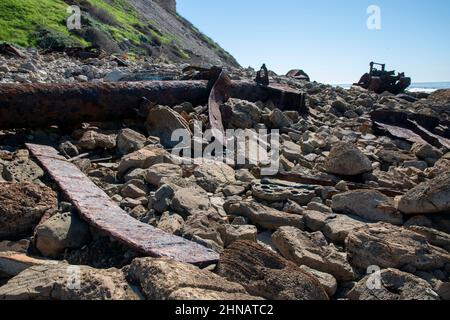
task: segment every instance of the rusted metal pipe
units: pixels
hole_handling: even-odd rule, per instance
[[[143,98],[160,105],[173,106],[185,102],[190,102],[195,105],[206,105],[210,94],[210,87],[207,81],[147,81],[145,82],[89,83],[67,84],[8,84],[0,85],[0,129],[43,127],[53,125],[69,125],[83,122],[100,121],[111,121],[135,117]],[[264,101],[271,100],[283,110],[295,110],[302,111],[304,100],[304,95],[297,91],[284,87],[262,86],[250,81],[232,81],[230,87],[230,96],[251,101]]]
[[[175,105],[187,101],[197,104],[204,103],[208,95],[207,81],[156,81],[154,82],[97,83],[57,84],[0,85],[0,129],[42,127],[52,125],[62,125],[93,121],[107,121],[135,117],[135,109],[139,109],[143,97],[158,104],[167,105]]]

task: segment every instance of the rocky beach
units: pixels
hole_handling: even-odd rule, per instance
[[[316,82],[304,70],[294,69],[283,76],[270,70],[270,63],[260,69],[242,68],[235,59],[176,12],[176,0],[121,0],[113,1],[57,0],[43,21],[56,30],[21,33],[12,19],[9,26],[15,32],[0,30],[0,300],[249,300],[259,302],[266,300],[450,300],[450,90],[438,90],[432,93],[413,90],[396,94],[386,91],[378,93],[356,85],[346,89]],[[64,21],[66,6],[80,6],[83,28],[70,32],[55,24]],[[0,4],[0,16],[11,18],[22,4],[8,0],[9,6]],[[41,1],[33,10],[43,17],[49,1]],[[227,133],[247,134],[248,141]],[[408,86],[411,79],[402,74],[398,76]],[[3,39],[7,33],[17,35],[17,39]],[[35,23],[30,12],[27,22]]]
[[[449,91],[439,91],[433,94],[412,93],[408,95],[376,94],[355,86],[348,90],[271,73],[270,81],[307,93],[307,115],[294,111],[282,111],[270,102],[253,102],[232,98],[222,104],[222,113],[229,112],[224,125],[228,129],[280,129],[280,176],[264,177],[258,164],[233,167],[222,162],[186,165],[176,160],[157,134],[165,106],[153,106],[146,119],[125,119],[113,122],[85,123],[69,128],[13,129],[0,131],[1,159],[0,208],[0,299],[284,299],[307,300],[349,299],[354,300],[449,299],[450,251],[450,154],[443,137],[433,144],[377,130],[373,112],[378,111],[426,115],[439,122],[436,133],[444,136],[448,129]],[[221,256],[216,264],[197,266],[166,258],[151,258],[107,234],[81,218],[76,208],[25,146],[26,143],[52,146],[66,159],[75,165],[133,219],[205,246]],[[171,75],[178,80],[186,76],[186,64],[166,64],[146,58],[125,61],[127,66],[119,66],[117,58],[109,56],[81,60],[59,53],[42,55],[30,49],[23,58],[0,56],[0,82],[4,84],[69,83],[105,83],[134,75]],[[200,121],[206,130],[209,126],[206,106],[186,102],[166,109],[172,119],[168,125],[173,127],[186,122],[191,129],[195,121]],[[233,80],[254,80],[255,70],[228,67],[226,71]],[[71,265],[79,268],[80,286],[73,290],[66,286],[67,270]],[[381,278],[380,286],[375,288],[366,284],[374,274]]]

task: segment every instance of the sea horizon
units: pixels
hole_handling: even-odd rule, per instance
[[[450,89],[450,81],[446,81],[444,82],[417,82],[413,83],[408,87],[407,91],[412,92],[423,92],[430,93],[443,89]],[[345,89],[349,89],[353,85],[351,84],[336,84],[332,86],[339,87],[341,87]]]

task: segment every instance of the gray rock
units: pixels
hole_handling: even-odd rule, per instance
[[[351,300],[435,300],[439,300],[439,296],[426,281],[415,276],[395,269],[386,269],[364,278],[349,292],[348,297]],[[379,281],[374,278],[379,276]],[[379,283],[380,287],[376,287]]]
[[[337,290],[337,285],[338,287],[337,280],[330,274],[326,273],[316,270],[304,265],[303,264],[300,268],[300,269],[314,276],[320,283],[327,293],[330,298],[334,296]]]
[[[164,149],[153,146],[148,146],[144,148],[124,156],[119,163],[118,170],[119,174],[123,175],[129,170],[138,168],[143,169],[147,169],[156,164],[163,163],[172,163],[171,155]]]
[[[224,208],[227,213],[231,215],[243,216],[248,219],[257,226],[266,229],[275,230],[283,226],[293,226],[300,229],[304,229],[303,217],[299,215],[282,212],[269,207],[267,207],[254,201],[245,201],[229,200],[224,203]]]
[[[401,199],[398,206],[399,211],[408,215],[437,213],[450,210],[450,172],[446,172],[432,180],[424,182],[407,192]]]
[[[434,270],[442,268],[450,261],[450,254],[446,251],[440,248],[430,245],[424,236],[403,228],[384,223],[369,225],[353,231],[349,234],[346,240],[346,246],[350,263],[356,267],[365,269],[373,264],[382,268],[401,268],[406,266],[410,266],[420,270]]]
[[[224,104],[226,105],[221,106],[222,112],[225,116],[227,128],[236,129],[249,129],[254,127],[261,119],[261,111],[256,104],[248,101],[231,98]]]
[[[157,227],[162,230],[168,233],[178,235],[180,234],[183,228],[184,224],[184,220],[180,215],[176,214],[170,214],[169,212],[165,212],[161,217],[158,223]]]
[[[433,159],[437,160],[443,156],[443,153],[439,150],[427,143],[415,143],[411,149],[411,153],[415,154],[418,158],[424,160],[429,159]]]
[[[177,177],[181,178],[183,175],[182,169],[179,165],[167,163],[159,163],[161,164],[156,164],[146,170],[145,177],[146,181],[152,185],[159,187],[166,182],[168,178]]]
[[[180,115],[174,111],[170,108],[165,106],[156,106],[158,107],[151,108],[148,114],[146,125],[149,135],[159,137],[163,145],[168,148],[172,148],[176,146],[180,141],[172,141],[172,135],[175,130],[183,130],[188,135],[192,135],[189,125],[185,119]]]
[[[440,296],[442,300],[446,300],[446,301],[450,300],[450,282],[445,282],[439,281],[437,285],[436,286],[436,293]]]
[[[162,213],[168,210],[170,206],[175,193],[174,189],[169,185],[163,185],[155,192],[154,199],[152,204],[152,208],[156,210],[156,212]]]
[[[127,198],[138,199],[138,198],[147,196],[149,190],[147,186],[142,180],[136,179],[135,180],[131,180],[129,181],[122,187],[120,192],[123,197]]]
[[[234,225],[227,224],[220,226],[218,230],[224,243],[224,246],[227,247],[236,241],[243,240],[257,242],[257,235],[258,231],[256,227],[252,225]]]
[[[269,115],[269,120],[273,128],[276,129],[284,128],[289,127],[293,124],[293,120],[280,110],[278,109],[274,109]]]
[[[172,260],[165,259],[143,258],[139,258],[134,260],[126,270],[128,278],[133,282],[139,285],[143,293],[148,300],[253,300],[257,298],[249,295],[241,285],[229,281],[209,271],[200,269],[192,265],[180,263]]]
[[[182,233],[183,237],[196,241],[196,239],[201,239],[203,243],[202,244],[218,252],[223,251],[224,243],[219,230],[225,223],[220,215],[215,212],[197,211],[191,215],[187,218],[183,228]]]
[[[6,181],[15,182],[32,182],[44,176],[44,172],[36,163],[29,159],[17,159],[5,165],[3,169],[3,177]]]
[[[208,192],[215,193],[217,189],[236,182],[234,169],[225,163],[216,161],[211,163],[208,161],[198,166],[194,171],[194,175],[196,178],[197,184]]]
[[[193,214],[200,211],[206,211],[211,207],[210,201],[206,192],[202,189],[198,187],[193,186],[191,187],[182,188],[175,190],[174,196],[172,200],[171,206],[174,211],[183,215],[188,215]]]
[[[329,245],[321,232],[310,233],[291,227],[281,227],[273,234],[272,239],[275,245],[283,257],[295,263],[300,266],[305,265],[316,270],[331,274],[339,281],[349,281],[353,280],[355,276],[351,266],[348,262],[345,253],[340,253],[333,245]]]
[[[35,241],[36,247],[45,257],[53,257],[55,258],[61,255],[65,249],[76,249],[80,248],[88,242],[90,238],[89,226],[74,213],[66,213],[62,214],[58,213],[39,225],[37,227],[35,231]]]
[[[120,131],[117,137],[117,147],[119,152],[123,155],[142,149],[145,145],[147,138],[143,135],[133,130],[127,128]]]
[[[90,130],[85,132],[84,132],[82,136],[78,142],[78,146],[84,149],[90,150],[101,149],[114,149],[116,146],[116,135],[108,135],[100,133],[95,131]]]
[[[241,169],[235,171],[235,176],[236,180],[241,181],[245,183],[251,183],[255,178],[250,172],[248,169]]]
[[[392,199],[377,191],[373,190],[358,190],[354,191],[351,191],[333,196],[332,201],[332,208],[334,212],[358,216],[372,222],[379,222],[381,221],[399,225],[403,224],[403,218],[402,214],[398,212]]]
[[[353,176],[361,174],[368,172],[372,170],[372,165],[370,161],[357,147],[349,143],[341,142],[334,145],[330,152],[325,164],[325,168],[326,172],[333,174],[345,176]]]
[[[96,269],[86,266],[71,266],[65,263],[54,263],[54,264],[35,266],[29,268],[10,280],[6,285],[0,287],[0,300],[138,300],[140,297],[127,282],[123,273],[117,269],[106,269],[104,270]]]
[[[329,214],[321,212],[315,211],[305,211],[303,215],[305,223],[308,228],[313,231],[321,231],[328,239],[334,243],[339,244],[343,244],[349,233],[354,230],[366,225],[366,223],[357,217],[338,214]]]

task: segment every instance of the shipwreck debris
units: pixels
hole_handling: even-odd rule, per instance
[[[386,71],[386,65],[378,63],[372,62],[370,64],[370,71],[362,76],[358,83],[353,84],[359,86],[374,92],[380,94],[386,91],[390,92],[393,94],[399,94],[403,92],[407,88],[411,85],[411,78],[406,77],[404,73],[399,73],[395,76],[395,71]],[[376,65],[381,66],[381,70],[379,70],[374,67]]]
[[[255,80],[256,83],[264,86],[268,86],[269,84],[269,73],[267,68],[265,64],[263,64],[261,68],[257,73]]]
[[[8,55],[14,57],[25,58],[26,56],[21,50],[10,44],[6,43],[2,43],[1,45],[0,43],[0,54]]]
[[[394,111],[382,109],[371,112],[371,117],[375,130],[387,132],[393,136],[400,138],[405,139],[414,143],[422,143],[426,142],[438,148],[443,147],[450,150],[450,129],[446,123],[442,123],[438,118],[426,115],[415,113]]]
[[[55,181],[77,209],[81,217],[92,226],[97,228],[126,245],[144,254],[154,257],[168,257],[180,262],[204,265],[217,262],[219,255],[215,252],[201,245],[177,236],[171,235],[135,219],[130,216],[111,200],[107,194],[99,188],[84,174],[78,168],[63,157],[52,147],[32,144],[27,144],[26,146]]]
[[[190,102],[194,105],[203,105],[207,103],[210,95],[210,86],[208,81],[145,81],[143,82],[52,84],[6,84],[0,85],[0,129],[44,127],[54,125],[66,125],[88,122],[121,120],[128,118],[135,118],[144,98],[155,104],[173,106],[186,102]],[[270,100],[282,110],[294,110],[306,114],[305,94],[286,86],[278,85],[261,86],[251,81],[231,81],[227,90],[228,96],[253,102],[260,101],[264,102]]]

